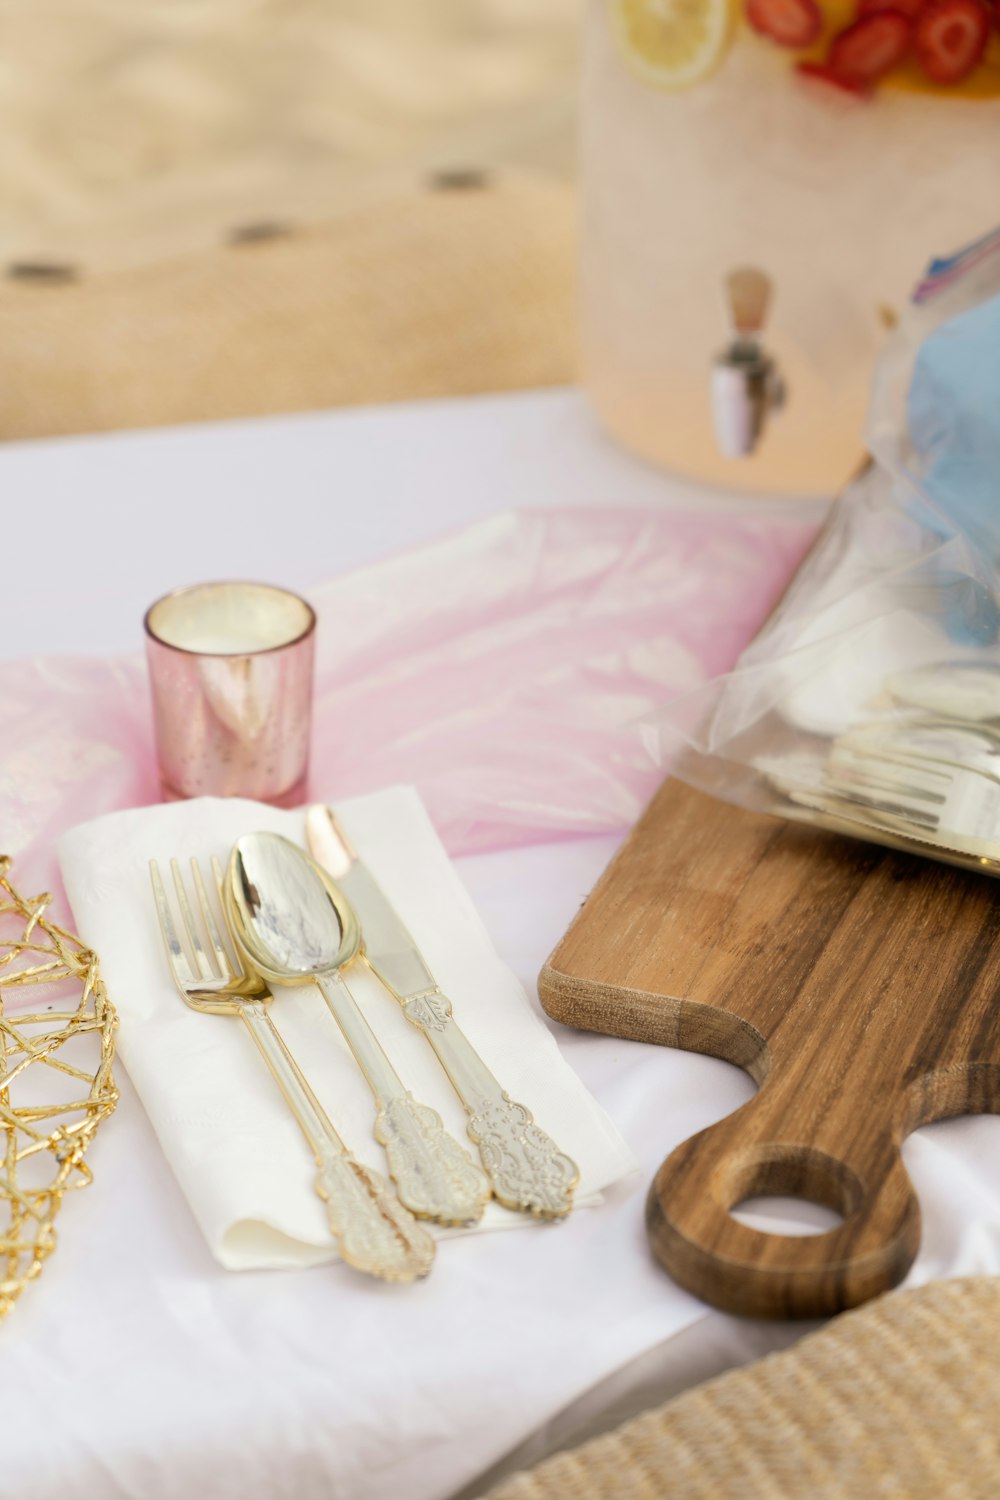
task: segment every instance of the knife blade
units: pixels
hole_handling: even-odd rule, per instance
[[[402,1001],[437,988],[434,978],[404,923],[356,852],[335,815],[328,808],[315,806],[307,813],[307,843],[313,856],[327,871],[354,910],[362,926],[365,957],[383,983]]]

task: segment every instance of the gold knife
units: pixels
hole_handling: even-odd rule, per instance
[[[307,841],[312,855],[326,870],[357,915],[363,935],[362,958],[400,1004],[407,1019],[421,1030],[440,1060],[468,1115],[467,1132],[477,1146],[496,1198],[507,1208],[545,1218],[560,1218],[570,1211],[579,1168],[536,1123],[527,1107],[510,1099],[454,1019],[451,1002],[442,992],[401,918],[355,851],[332,809],[317,804],[309,810],[306,820]]]

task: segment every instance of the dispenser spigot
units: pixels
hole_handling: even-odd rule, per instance
[[[712,363],[711,398],[716,441],[725,457],[738,458],[751,454],[757,446],[769,415],[781,406],[785,397],[784,383],[771,356],[763,348],[760,338],[771,300],[771,281],[762,271],[752,268],[741,268],[729,273],[723,284],[723,303],[730,330],[730,342]]]

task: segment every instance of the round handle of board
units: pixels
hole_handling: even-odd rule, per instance
[[[781,1131],[770,1128],[773,1111],[766,1087],[732,1115],[685,1141],[662,1165],[651,1184],[646,1205],[647,1229],[654,1255],[677,1282],[703,1300],[729,1313],[782,1319],[824,1317],[856,1305],[895,1286],[905,1275],[919,1246],[920,1212],[893,1133],[874,1119],[850,1141],[808,1143],[796,1139],[786,1114]],[[737,1221],[730,1210],[749,1199],[765,1195],[794,1197],[825,1205],[841,1213],[844,1221],[828,1231],[808,1236],[770,1234]]]

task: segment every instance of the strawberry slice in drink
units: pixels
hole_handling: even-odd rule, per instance
[[[754,29],[781,45],[792,48],[802,48],[812,45],[821,35],[823,24],[822,14],[815,0],[746,0],[746,19]]]
[[[989,36],[991,20],[988,8],[979,0],[928,0],[914,24],[914,44],[918,61],[923,72],[931,81],[942,84],[953,84],[961,81],[973,71],[982,59]]]
[[[858,96],[865,96],[869,91],[867,86],[859,83],[837,72],[827,62],[801,61],[796,64],[799,73],[805,76],[830,85],[842,91]]]
[[[856,10],[858,18],[890,10],[897,11],[911,20],[915,19],[923,7],[925,0],[860,0]]]
[[[826,61],[832,72],[857,87],[865,88],[871,86],[900,62],[909,48],[912,25],[910,18],[898,9],[890,8],[863,16],[837,35],[831,43]]]

